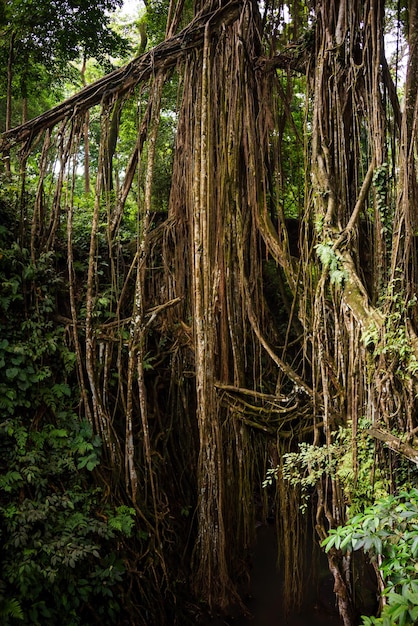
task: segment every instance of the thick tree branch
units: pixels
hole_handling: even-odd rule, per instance
[[[121,96],[138,84],[147,80],[158,70],[168,70],[175,67],[179,60],[192,49],[203,45],[206,24],[210,21],[212,34],[219,27],[223,27],[234,21],[238,16],[243,3],[237,0],[211,13],[201,13],[185,28],[177,35],[165,40],[146,53],[134,59],[125,66],[114,71],[86,87],[60,104],[24,124],[4,133],[0,140],[0,153],[5,152],[15,145],[25,142],[29,145],[39,133],[54,126],[59,122],[84,112],[93,106],[115,95]]]
[[[377,428],[372,428],[366,429],[366,433],[384,443],[392,450],[399,454],[401,454],[407,458],[414,463],[418,465],[418,450],[411,446],[392,434]]]

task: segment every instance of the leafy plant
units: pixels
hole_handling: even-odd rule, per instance
[[[392,233],[393,215],[393,209],[389,206],[388,199],[388,195],[389,167],[387,162],[376,168],[373,174],[373,184],[376,195],[376,202],[381,220],[381,231],[389,245],[390,242],[390,237]]]
[[[385,293],[381,298],[381,306],[386,308],[384,327],[380,330],[373,323],[363,333],[363,340],[366,346],[371,350],[374,357],[385,355],[394,361],[396,365],[396,374],[402,379],[415,376],[418,371],[418,364],[409,335],[407,324],[407,315],[416,305],[417,301],[416,296],[407,300],[400,284],[401,279],[394,279],[389,285]]]
[[[4,582],[0,578],[0,617],[3,623],[7,624],[10,619],[15,620],[23,621],[24,617],[23,612],[21,606],[19,602],[16,598],[12,597],[6,597],[5,590],[5,586]]]
[[[123,505],[116,508],[115,512],[109,517],[108,522],[109,526],[114,530],[122,533],[127,536],[131,536],[132,532],[135,522],[135,510],[134,508]]]
[[[34,432],[17,420],[6,420],[0,431],[0,446],[4,471],[0,477],[0,531],[3,548],[1,575],[5,589],[2,602],[3,611],[13,617],[11,610],[19,606],[26,623],[55,624],[59,615],[66,614],[68,624],[89,623],[86,614],[81,622],[76,617],[86,603],[100,604],[99,614],[107,613],[107,624],[116,621],[119,604],[111,588],[122,581],[124,566],[112,547],[114,538],[132,535],[134,524],[134,510],[124,506],[114,509],[101,505],[101,491],[94,487],[83,472],[90,469],[92,450],[98,455],[99,446],[86,424],[79,424],[74,415],[61,413],[66,422],[58,428],[48,424]],[[10,605],[5,602],[8,597],[15,599],[15,604]],[[106,596],[110,601],[93,600]],[[99,462],[96,456],[94,466]]]
[[[93,480],[92,472],[101,462],[101,439],[94,434],[90,423],[74,411],[79,402],[77,382],[74,372],[75,356],[67,344],[65,332],[51,317],[63,282],[55,266],[56,259],[50,254],[41,255],[35,264],[25,248],[10,242],[12,235],[6,228],[0,231],[0,399],[2,418],[0,425],[0,539],[2,546],[0,569],[0,619],[4,626],[15,623],[53,625],[59,622],[65,625],[104,623],[117,623],[120,611],[119,595],[114,589],[122,584],[125,568],[123,560],[122,539],[132,535],[135,524],[134,510],[126,506],[116,507],[106,504],[102,493]]]
[[[268,469],[263,484],[264,488],[272,484],[273,480],[277,480],[280,469],[283,477],[291,486],[300,489],[301,509],[305,513],[309,498],[318,482],[326,476],[338,481],[343,488],[349,511],[353,513],[364,509],[365,504],[373,502],[376,496],[386,495],[385,480],[379,468],[375,468],[374,457],[374,443],[366,431],[369,425],[366,420],[361,420],[358,425],[357,442],[357,465],[353,466],[352,441],[352,431],[350,422],[346,427],[341,427],[333,433],[333,442],[327,446],[315,446],[306,442],[300,443],[297,452],[293,452],[283,455],[283,461],[281,467]]]
[[[316,245],[315,248],[323,266],[323,267],[329,271],[331,284],[335,284],[341,286],[346,278],[346,272],[343,268],[339,255],[333,248],[331,243],[324,242]]]
[[[351,518],[346,525],[330,530],[329,535],[322,543],[327,553],[333,547],[344,552],[363,549],[377,566],[385,586],[383,594],[384,605],[380,617],[363,617],[363,625],[380,624],[387,626],[399,625],[403,626],[416,624],[418,619],[418,489],[412,489],[395,496],[391,495],[381,499],[361,513]]]
[[[299,444],[299,451],[284,454],[282,465],[267,470],[266,477],[262,484],[263,488],[271,485],[274,479],[278,479],[279,471],[281,471],[284,479],[287,480],[292,487],[300,489],[301,507],[302,512],[306,512],[308,501],[313,489],[319,480],[325,475],[335,475],[336,467],[336,456],[333,445],[329,447],[323,446],[315,446],[304,442]]]

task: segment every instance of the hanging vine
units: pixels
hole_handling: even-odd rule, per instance
[[[334,1],[313,3],[312,14],[300,3],[293,3],[291,43],[283,4],[246,1],[196,3],[193,21],[178,33],[184,3],[171,1],[165,41],[41,116],[3,134],[0,150],[20,164],[21,243],[28,243],[34,265],[43,253],[65,248],[68,294],[63,295],[62,307],[76,356],[80,416],[88,420],[105,445],[105,465],[98,477],[111,497],[134,506],[143,531],[134,547],[129,546],[132,597],[138,596],[131,609],[142,623],[173,623],[164,611],[164,599],[169,596],[173,613],[178,591],[192,588],[196,602],[202,599],[212,610],[238,603],[243,608],[242,589],[248,579],[250,552],[254,542],[256,517],[266,517],[266,496],[260,486],[267,469],[277,467],[273,497],[280,558],[284,564],[284,605],[287,612],[302,605],[305,547],[311,524],[300,509],[303,489],[289,490],[284,459],[309,442],[330,465],[339,428],[351,429],[352,467],[357,480],[360,418],[368,418],[368,434],[393,446],[409,445],[417,431],[416,400],[418,345],[416,334],[414,219],[417,82],[415,78],[415,10],[410,15],[411,60],[406,86],[406,103],[403,117],[384,55],[384,2]],[[93,205],[90,209],[83,273],[78,272],[76,238],[78,165],[93,107],[100,109],[100,133]],[[175,83],[178,89],[174,154],[167,211],[155,212],[156,153],[165,89]],[[347,495],[339,473],[323,471],[314,476],[310,509],[318,541],[324,541],[329,530],[346,521]],[[356,617],[350,556],[331,548],[327,553],[343,624],[353,626]],[[118,129],[124,116],[134,118],[136,134],[124,168],[117,172]],[[26,198],[28,158],[35,159],[39,172],[32,204]],[[137,228],[133,243],[124,240],[124,229],[134,202]],[[296,80],[306,112],[303,130],[295,120]],[[290,216],[284,211],[295,176],[299,204]],[[287,163],[289,135],[302,163],[296,172]],[[391,122],[395,133],[401,132],[400,148],[387,140]],[[395,444],[388,434],[395,427],[408,441]],[[389,162],[400,162],[399,181],[389,175]],[[180,558],[181,582],[172,573]]]

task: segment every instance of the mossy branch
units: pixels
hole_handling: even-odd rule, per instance
[[[418,450],[409,444],[404,442],[398,437],[386,431],[373,427],[366,430],[365,432],[374,438],[386,444],[393,451],[404,456],[412,462],[418,465]]]

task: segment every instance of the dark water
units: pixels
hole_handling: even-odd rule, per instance
[[[283,613],[281,596],[282,580],[276,566],[276,539],[274,526],[267,525],[259,528],[257,532],[257,542],[254,552],[251,579],[250,599],[247,604],[251,617],[238,616],[212,619],[207,622],[207,626],[343,626],[336,611],[332,577],[325,572],[318,595],[316,590],[307,588],[304,592],[306,603],[299,614],[286,617]]]

